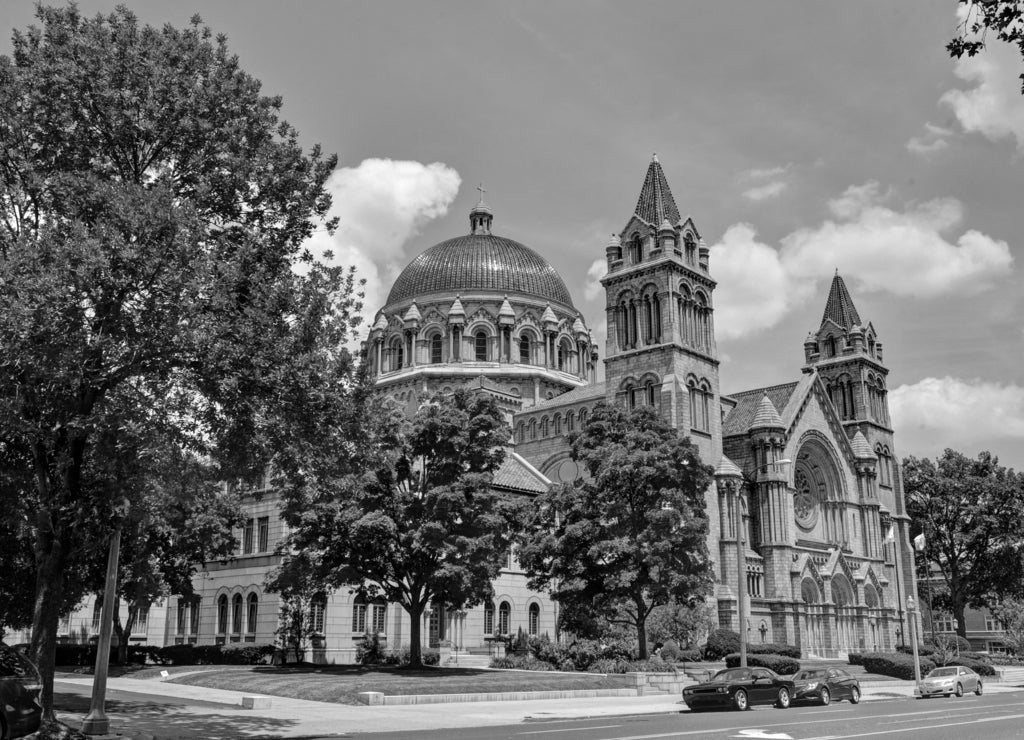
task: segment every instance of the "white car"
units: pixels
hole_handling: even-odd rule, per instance
[[[971,691],[980,696],[983,690],[982,681],[979,675],[967,667],[954,665],[935,668],[923,679],[920,688],[920,694],[923,699],[932,696],[942,695],[947,697],[951,695],[963,696],[965,692]]]

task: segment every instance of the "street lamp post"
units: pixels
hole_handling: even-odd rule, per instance
[[[912,595],[908,595],[907,600],[908,624],[909,628],[914,662],[915,682],[915,693],[919,698],[921,695],[921,678],[920,659],[918,651],[918,642],[916,614],[917,610],[916,603]]]

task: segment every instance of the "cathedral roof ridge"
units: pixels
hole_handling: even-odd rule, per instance
[[[650,163],[642,187],[635,211],[635,215],[650,225],[657,227],[667,219],[672,223],[680,221],[680,213],[677,207],[660,163],[655,154]]]
[[[846,285],[837,269],[833,278],[821,323],[822,327],[829,319],[848,332],[853,327],[861,324],[861,320]]]

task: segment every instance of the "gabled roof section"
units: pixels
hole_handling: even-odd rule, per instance
[[[549,488],[552,482],[521,456],[513,451],[506,448],[506,454],[505,458],[494,475],[493,482],[494,487],[534,493],[545,493]]]
[[[544,409],[552,409],[590,400],[604,400],[606,393],[606,386],[604,382],[600,382],[575,388],[551,399],[547,399],[533,406],[525,408],[519,413],[528,414]]]
[[[822,320],[822,325],[830,320],[848,332],[852,327],[861,325],[861,320],[851,297],[837,269],[833,279]]]
[[[762,398],[767,396],[774,409],[784,409],[787,405],[794,390],[799,385],[798,381],[785,384],[741,392],[728,396],[737,403],[726,417],[723,424],[723,436],[745,435],[750,428],[757,414]]]
[[[634,214],[650,225],[658,227],[666,218],[672,225],[680,221],[680,214],[673,197],[666,178],[657,156],[654,155],[647,171]]]

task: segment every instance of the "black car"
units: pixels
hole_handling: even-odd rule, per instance
[[[774,705],[780,708],[789,708],[793,694],[794,681],[782,677],[767,668],[757,667],[737,667],[720,670],[706,682],[686,687],[683,691],[683,700],[693,712],[714,708],[732,708],[745,710],[756,704]]]
[[[796,702],[811,701],[826,705],[835,700],[847,699],[853,704],[860,703],[861,693],[858,679],[843,669],[831,667],[800,670],[793,675],[794,689],[792,700]]]
[[[0,737],[4,740],[23,737],[35,732],[40,726],[42,710],[39,700],[41,681],[37,668],[25,657],[9,646],[0,644]]]

